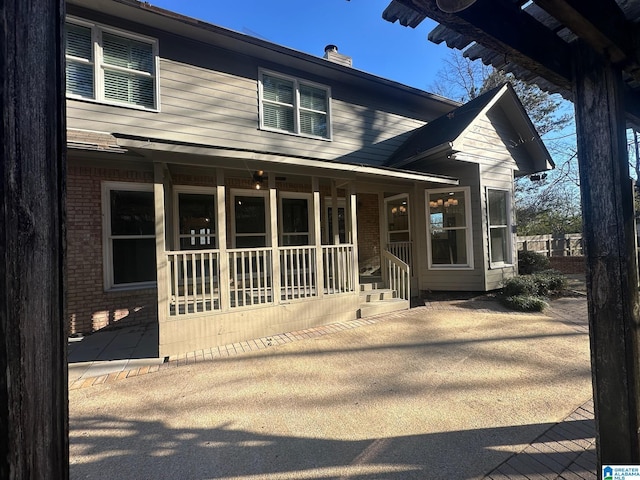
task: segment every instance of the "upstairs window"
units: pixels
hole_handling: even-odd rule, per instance
[[[68,19],[66,23],[66,41],[65,45],[67,94],[70,98],[79,98],[108,103],[120,104],[154,110],[158,109],[157,70],[157,40],[143,37],[74,19]]]
[[[330,95],[329,87],[319,85],[288,77],[262,72],[260,76],[260,116],[262,129],[286,132],[301,135],[329,139],[331,134],[329,113]]]

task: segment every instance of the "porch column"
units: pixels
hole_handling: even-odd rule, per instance
[[[638,362],[640,339],[640,318],[638,308],[638,271],[635,251],[633,204],[626,145],[622,75],[618,68],[606,63],[587,47],[581,44],[574,50],[574,101],[576,117],[578,155],[584,224],[584,245],[587,263],[588,306],[595,413],[599,464],[640,464],[640,372]]]
[[[279,304],[281,301],[281,271],[280,258],[278,244],[278,230],[277,217],[278,219],[277,192],[275,182],[275,174],[268,175],[269,195],[270,227],[273,273],[272,274],[272,299],[275,304]]]
[[[319,299],[324,295],[324,270],[322,250],[321,231],[321,203],[319,185],[319,181],[317,177],[312,177],[313,207],[314,237],[314,242],[316,254],[315,257],[315,265],[316,294]]]
[[[347,207],[350,231],[350,241],[352,245],[352,251],[353,253],[351,274],[353,275],[354,286],[354,290],[357,294],[359,290],[359,272],[358,249],[357,217],[357,200],[355,184],[354,182],[349,182],[348,189],[348,209]]]
[[[385,262],[382,251],[387,250],[388,244],[388,227],[385,198],[384,197],[384,192],[379,192],[378,195],[379,217],[379,228],[381,240],[380,267],[382,280],[385,286],[389,284],[389,279],[388,270],[385,266]]]
[[[157,277],[158,317],[158,322],[160,326],[168,319],[169,300],[168,285],[168,264],[166,255],[165,200],[164,186],[166,165],[163,163],[154,163],[154,198],[155,220],[156,255]]]
[[[219,272],[218,284],[220,307],[222,311],[226,311],[230,309],[230,290],[229,259],[227,251],[226,205],[226,197],[224,172],[220,167],[216,171],[216,204],[217,208],[216,215],[217,220],[216,229],[218,242],[219,260],[218,258]]]

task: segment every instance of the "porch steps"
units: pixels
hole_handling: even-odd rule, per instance
[[[410,302],[406,300],[397,297],[397,292],[393,290],[384,288],[380,288],[377,282],[371,283],[360,283],[360,304],[358,312],[358,318],[364,318],[375,315],[408,309],[410,306]]]

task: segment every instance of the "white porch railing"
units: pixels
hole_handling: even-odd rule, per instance
[[[410,267],[412,267],[412,241],[403,241],[401,242],[389,242],[387,245],[387,250],[396,257],[401,260]]]
[[[169,274],[168,291],[168,296],[170,300],[169,315],[182,315],[194,313],[208,312],[221,309],[219,291],[219,254],[218,250],[196,251],[174,251],[166,253]]]
[[[250,305],[257,305],[273,303],[272,280],[272,249],[268,247],[247,249],[228,249],[230,280],[230,308]]]
[[[356,278],[357,269],[354,254],[354,250],[352,244],[342,244],[338,245],[328,245],[322,246],[322,250],[324,270],[324,286],[326,294],[333,294],[355,292]]]
[[[411,273],[409,265],[399,258],[388,251],[382,251],[383,267],[386,272],[389,284],[389,288],[396,291],[399,298],[406,300],[410,300],[410,295]]]
[[[317,296],[317,292],[316,269],[315,265],[316,259],[316,246],[297,246],[295,247],[280,247],[281,291],[281,299],[283,300],[304,298]]]
[[[280,262],[280,285],[279,296],[273,292],[273,261],[274,249],[268,247],[227,250],[228,274],[223,279],[220,275],[222,259],[218,250],[167,251],[169,316],[177,316],[276,303],[280,301],[315,297],[319,295],[316,256],[318,251],[315,246],[298,246],[294,247],[280,247],[276,249]],[[357,270],[353,246],[349,244],[321,246],[324,288],[324,295],[356,292]],[[221,301],[221,290],[226,290],[228,300],[224,306]]]

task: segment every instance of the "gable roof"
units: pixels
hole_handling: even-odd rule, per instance
[[[498,105],[502,107],[511,124],[518,134],[520,139],[529,139],[525,142],[533,168],[526,168],[526,173],[532,173],[553,168],[554,164],[548,151],[544,145],[511,84],[505,83],[482,94],[463,105],[417,129],[390,157],[385,164],[392,167],[404,167],[415,162],[432,156],[459,152],[466,132],[471,128],[475,121]]]

